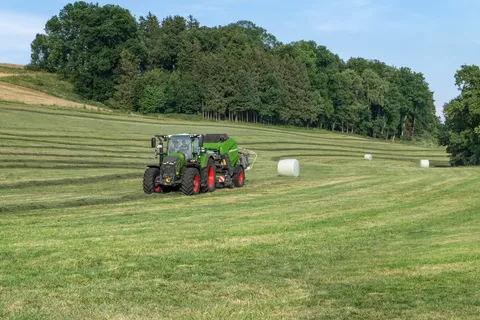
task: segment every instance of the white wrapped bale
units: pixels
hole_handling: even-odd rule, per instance
[[[300,172],[300,168],[299,163],[296,159],[283,159],[285,160],[280,160],[277,167],[278,174],[282,176],[287,176],[298,177]]]
[[[364,157],[365,160],[367,160],[371,161],[373,157],[372,154],[365,154]]]
[[[429,160],[420,160],[419,163],[419,167],[422,168],[429,168]]]

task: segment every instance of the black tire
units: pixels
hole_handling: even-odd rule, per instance
[[[212,192],[215,190],[216,186],[216,179],[215,168],[214,163],[212,159],[209,159],[208,162],[206,169],[206,173],[207,175],[206,179],[207,184],[206,185],[201,187],[201,192],[204,193],[208,192]]]
[[[235,187],[243,187],[245,183],[245,174],[243,166],[238,166],[236,171],[237,171],[233,177],[233,183]]]
[[[145,193],[149,194],[156,193],[160,193],[161,191],[161,186],[155,186],[155,180],[158,176],[160,174],[160,170],[158,168],[152,167],[148,167],[150,168],[147,168],[144,174],[143,181],[143,189]]]
[[[200,191],[200,182],[199,171],[195,168],[191,168],[191,167],[185,169],[184,174],[182,178],[182,182],[181,189],[185,196],[186,195],[195,195],[199,193]]]

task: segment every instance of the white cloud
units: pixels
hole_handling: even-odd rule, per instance
[[[340,0],[338,1],[324,1],[304,12],[304,14],[311,24],[314,29],[320,32],[325,33],[345,32],[350,33],[360,33],[372,28],[375,18],[380,14],[384,7],[373,5],[370,1],[360,0]]]
[[[193,4],[181,6],[175,8],[175,12],[171,12],[168,14],[177,14],[185,17],[191,14],[194,18],[199,18],[207,16],[225,16],[231,14],[231,5],[244,4],[251,2],[254,2],[254,0],[204,0]]]
[[[48,18],[17,12],[1,11],[0,9],[0,43],[3,43],[0,47],[0,62],[25,64],[29,62],[30,52],[30,44],[35,37],[37,33],[43,33],[44,26]]]

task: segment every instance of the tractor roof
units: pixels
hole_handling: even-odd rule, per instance
[[[226,134],[205,134],[204,137],[203,141],[207,143],[214,143],[223,142],[229,139],[229,136]]]

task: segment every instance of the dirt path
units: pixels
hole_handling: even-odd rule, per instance
[[[79,103],[51,96],[45,93],[38,91],[14,85],[8,83],[0,82],[0,101],[18,102],[26,104],[35,105],[65,106],[68,107],[84,108],[94,110],[105,110],[102,108],[98,107]],[[0,77],[10,76],[17,74],[12,74],[0,73]]]

